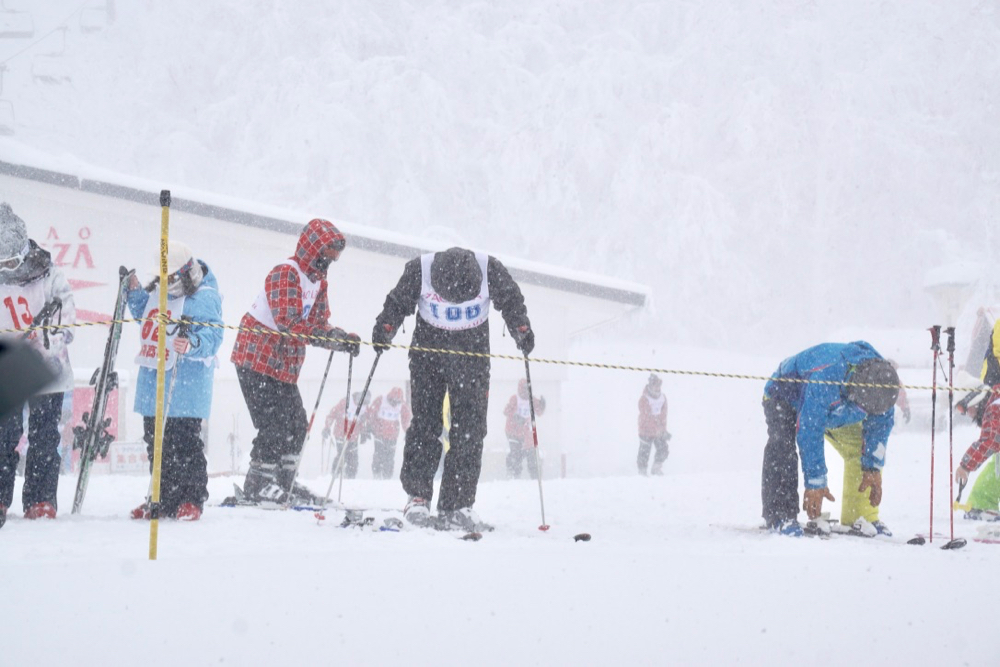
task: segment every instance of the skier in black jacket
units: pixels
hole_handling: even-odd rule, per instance
[[[534,338],[521,291],[503,264],[496,258],[457,247],[442,252],[429,253],[408,262],[396,287],[388,294],[371,336],[376,349],[385,350],[406,317],[418,310],[411,346],[483,354],[479,356],[409,350],[413,411],[413,419],[406,433],[400,479],[409,499],[403,514],[412,524],[469,530],[492,530],[492,526],[482,523],[472,508],[475,501],[486,429],[490,371],[488,318],[491,304],[500,311],[517,347],[526,355],[533,350]],[[441,458],[442,407],[446,391],[451,399],[450,447],[445,458],[436,519],[430,515],[434,476]]]

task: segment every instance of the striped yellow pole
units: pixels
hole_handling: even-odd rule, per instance
[[[163,434],[166,417],[164,410],[166,345],[167,281],[167,264],[169,229],[169,212],[171,198],[169,189],[160,192],[161,218],[158,321],[157,352],[158,357],[157,372],[156,407],[150,510],[151,517],[150,524],[149,560],[157,560],[158,528]]]

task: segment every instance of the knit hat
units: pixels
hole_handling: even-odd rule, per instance
[[[845,394],[846,399],[854,403],[867,413],[871,415],[881,415],[893,408],[898,397],[900,381],[897,372],[888,361],[878,358],[873,358],[862,361],[848,378]]]
[[[431,265],[431,285],[438,294],[450,303],[463,303],[476,297],[479,293],[483,278],[482,271],[475,255],[471,250],[455,247],[442,252],[436,253]]]
[[[26,255],[29,248],[29,241],[26,226],[23,220],[16,215],[9,204],[5,202],[0,204],[0,261],[16,258],[22,258]]]

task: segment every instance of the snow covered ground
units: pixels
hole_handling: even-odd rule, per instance
[[[321,526],[310,513],[213,508],[241,478],[212,478],[210,506],[199,523],[161,522],[158,562],[147,561],[149,524],[131,521],[126,514],[146,493],[146,477],[94,476],[82,516],[70,516],[74,479],[63,477],[59,497],[64,513],[54,522],[28,522],[13,515],[0,534],[0,571],[13,611],[4,622],[10,638],[2,664],[64,664],[84,654],[82,664],[133,665],[411,664],[415,665],[606,664],[995,664],[997,651],[978,623],[995,615],[997,547],[973,543],[961,552],[848,538],[826,541],[747,534],[720,526],[756,526],[759,521],[759,468],[764,432],[757,382],[668,376],[674,438],[664,478],[643,478],[627,473],[636,448],[630,429],[607,443],[605,476],[545,480],[546,533],[542,532],[537,484],[529,480],[484,482],[476,509],[498,529],[474,544],[449,533],[376,533],[336,527],[338,513]],[[929,434],[902,430],[890,442],[882,516],[900,537],[927,531]],[[342,498],[351,505],[399,507],[404,499],[398,481],[347,480]],[[937,439],[937,529],[947,532],[947,431]],[[976,435],[974,426],[959,425],[955,433],[957,456]],[[828,450],[834,496],[839,496],[839,458]],[[689,365],[708,368],[712,354],[687,350]],[[608,392],[592,392],[588,410],[596,414]],[[955,533],[971,537],[975,527],[959,519]],[[631,424],[634,413],[616,409],[614,419]],[[326,490],[327,478],[306,480],[313,489]],[[745,361],[747,367],[769,368],[770,360]],[[643,384],[634,374],[620,374],[622,383]],[[581,531],[594,536],[589,543],[571,539]],[[705,401],[715,393],[727,402]]]

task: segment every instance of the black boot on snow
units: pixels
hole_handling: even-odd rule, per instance
[[[265,502],[284,503],[288,495],[278,482],[277,473],[278,465],[252,462],[248,471],[243,488],[243,496],[246,501],[258,503]]]

